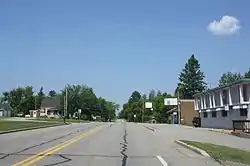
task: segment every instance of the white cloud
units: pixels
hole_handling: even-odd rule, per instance
[[[230,35],[234,34],[239,31],[241,27],[240,22],[238,19],[232,16],[225,15],[218,21],[215,20],[209,23],[209,26],[208,24],[207,29],[215,35]]]

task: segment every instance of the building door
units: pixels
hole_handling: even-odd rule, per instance
[[[3,115],[3,111],[0,110],[0,117],[4,116]]]

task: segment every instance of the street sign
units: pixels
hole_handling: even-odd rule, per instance
[[[81,109],[78,109],[78,113],[81,114]]]
[[[164,101],[164,105],[172,105],[173,106],[178,105],[177,102],[177,98],[165,98]]]
[[[152,108],[152,102],[145,102],[145,108]]]

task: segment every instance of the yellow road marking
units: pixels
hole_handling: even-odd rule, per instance
[[[27,166],[40,160],[47,156],[52,154],[72,144],[78,141],[83,138],[91,135],[98,131],[99,128],[95,128],[85,133],[84,133],[71,139],[64,142],[46,150],[32,156],[15,164],[11,165],[14,166],[18,166],[22,164],[23,166]]]
[[[41,155],[45,155],[43,154],[54,149],[64,144],[65,144],[70,141],[76,138],[72,138],[72,139],[66,141],[60,144],[54,146],[46,150],[36,154],[30,157],[28,157],[28,158],[17,163],[12,165],[13,166],[17,166],[30,160],[31,160],[36,157]]]

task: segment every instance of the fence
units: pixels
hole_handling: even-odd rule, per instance
[[[238,130],[239,132],[239,130],[243,132],[250,133],[250,120],[233,120],[233,129],[234,131]]]

